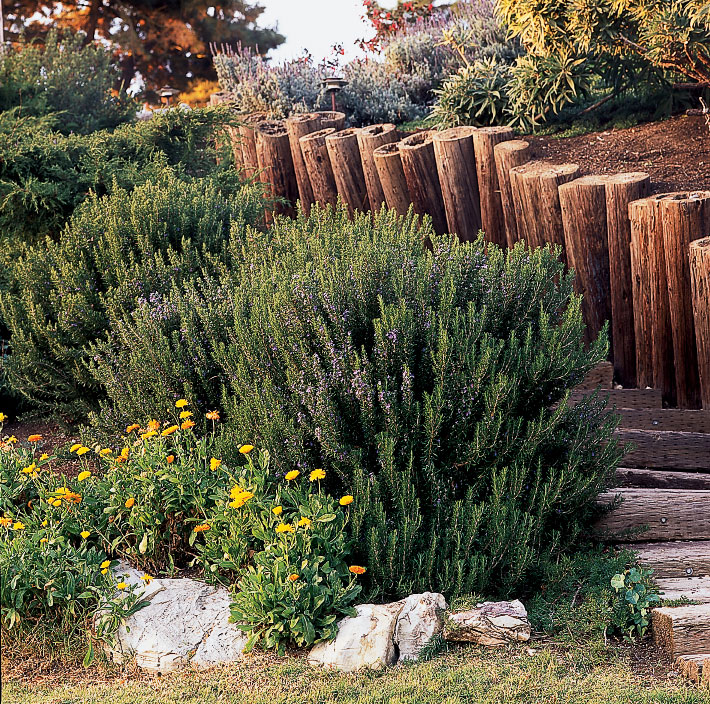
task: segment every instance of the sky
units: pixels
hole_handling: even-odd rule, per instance
[[[308,50],[316,62],[332,54],[331,47],[335,44],[342,44],[346,54],[340,58],[346,61],[362,54],[355,44],[356,40],[371,37],[374,32],[370,24],[363,20],[364,10],[361,0],[259,0],[259,4],[265,9],[259,20],[259,26],[278,26],[278,30],[286,37],[286,42],[268,55],[277,63],[300,56],[304,48]],[[384,6],[397,4],[393,0],[380,3]]]

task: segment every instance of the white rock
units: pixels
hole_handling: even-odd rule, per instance
[[[517,641],[527,641],[530,637],[530,626],[525,607],[518,599],[511,602],[504,601],[498,602],[485,602],[467,611],[449,614],[447,620],[444,631],[445,640],[470,642],[482,645],[496,646]]]
[[[364,669],[378,670],[397,662],[397,652],[394,641],[394,632],[397,619],[404,605],[404,601],[383,605],[363,604],[356,607],[357,615],[352,617],[346,617],[338,623],[338,634],[334,640],[317,644],[311,651],[308,658],[308,663],[347,672],[352,672]]]
[[[446,600],[442,594],[429,592],[414,594],[405,599],[403,608],[397,619],[394,634],[394,641],[399,650],[399,661],[416,660],[424,647],[430,642],[432,638],[443,630],[444,620],[444,613],[447,607]]]
[[[239,660],[248,636],[229,622],[230,597],[226,589],[215,587],[190,579],[155,579],[148,585],[135,592],[150,603],[129,617],[119,629],[108,651],[114,661],[121,662],[128,658],[134,658],[137,665],[148,672],[164,673],[189,664],[205,667]],[[129,572],[123,564],[114,570],[128,583],[137,584],[143,573],[134,570]]]

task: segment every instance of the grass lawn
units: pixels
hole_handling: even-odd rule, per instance
[[[592,643],[564,649],[553,646],[538,647],[531,655],[524,646],[495,651],[463,646],[423,663],[390,669],[384,672],[347,675],[310,668],[302,655],[283,659],[262,655],[249,656],[240,664],[204,672],[189,671],[165,677],[149,677],[112,672],[104,667],[39,673],[25,662],[21,664],[3,656],[3,704],[208,704],[318,704],[322,703],[457,704],[467,702],[498,704],[512,703],[529,704],[637,704],[693,704],[710,701],[710,691],[701,691],[677,677],[668,676],[667,669],[659,664],[657,653],[647,648],[606,647]]]

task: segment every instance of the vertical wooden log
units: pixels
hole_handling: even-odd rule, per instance
[[[691,243],[689,249],[690,271],[693,301],[694,321],[696,332],[696,340],[703,408],[710,411],[710,236]]]
[[[503,247],[507,245],[506,230],[495,160],[494,149],[495,145],[501,142],[514,139],[514,133],[511,128],[499,126],[478,128],[473,134],[478,184],[480,196],[480,205],[482,225],[487,240]]]
[[[344,113],[337,111],[319,111],[318,113],[321,117],[321,129],[333,128],[338,131],[344,128],[346,117]]]
[[[530,161],[531,151],[529,142],[522,140],[509,140],[497,144],[494,148],[494,155],[496,166],[496,172],[500,190],[502,207],[505,226],[507,245],[512,248],[521,237],[518,233],[518,227],[516,211],[513,195],[510,171],[514,168]]]
[[[239,128],[239,133],[241,141],[242,157],[245,176],[250,179],[258,177],[259,169],[256,148],[254,125],[267,119],[266,113],[252,113],[245,116]]]
[[[438,177],[432,135],[431,131],[424,131],[410,136],[399,142],[399,151],[406,180],[414,211],[420,215],[431,215],[434,231],[440,234],[446,232],[446,214],[444,208],[441,188]]]
[[[295,204],[298,197],[298,190],[288,134],[283,121],[262,121],[255,126],[255,142],[258,164],[262,181],[266,186],[266,192],[269,197],[286,199],[283,203],[276,203],[274,207],[274,213],[288,215],[293,217],[295,213]]]
[[[321,116],[317,113],[306,113],[290,117],[285,122],[289,137],[290,146],[295,172],[301,206],[307,215],[310,210],[310,206],[314,201],[314,195],[301,149],[300,138],[305,135],[320,130]]]
[[[476,131],[476,127],[457,127],[433,133],[433,143],[448,228],[449,232],[457,234],[462,241],[475,241],[481,228],[480,202],[475,157],[472,134]]]
[[[548,243],[558,245],[561,249],[561,260],[567,262],[566,248],[559,194],[559,185],[573,180],[579,176],[579,167],[575,164],[553,165],[536,161],[524,164],[509,170],[513,200],[517,215],[518,237],[525,240],[530,249],[543,246]]]
[[[410,206],[411,202],[400,155],[398,143],[390,143],[377,148],[373,153],[373,157],[388,208],[394,210],[400,215],[406,215]]]
[[[328,135],[325,140],[336,185],[339,194],[347,206],[351,216],[355,211],[366,212],[369,208],[369,204],[358,141],[358,128],[349,128]]]
[[[673,348],[662,227],[659,210],[659,194],[634,201],[629,206],[631,225],[631,254],[635,331],[637,350],[637,379],[639,386],[651,386],[662,390],[664,400],[672,406],[675,402],[675,379],[673,357]],[[645,367],[648,363],[646,357],[650,352],[651,373]]]
[[[335,133],[335,128],[331,127],[305,135],[299,139],[301,148],[314,196],[314,201],[322,206],[329,205],[335,206],[337,202],[337,189],[325,140],[328,135]]]
[[[373,211],[379,211],[386,200],[375,163],[374,156],[374,150],[383,145],[399,141],[399,132],[394,124],[388,123],[364,127],[358,131],[358,143],[360,151],[363,170],[370,206]]]
[[[210,106],[215,106],[220,104],[226,102],[232,98],[232,94],[228,91],[219,91],[210,95]]]
[[[699,408],[701,404],[700,384],[690,276],[689,249],[691,242],[699,239],[710,232],[710,191],[699,191],[668,194],[659,198],[660,212],[663,228],[663,240],[673,345],[677,405],[682,408]]]
[[[650,191],[650,179],[648,174],[641,172],[616,174],[606,179],[606,201],[610,278],[614,374],[618,383],[625,387],[637,387],[636,364],[636,350],[631,259],[631,225],[629,217],[629,203],[647,196]]]
[[[611,302],[607,226],[605,176],[585,176],[559,186],[559,194],[569,266],[575,269],[575,289],[583,295],[582,308],[587,328],[585,337],[588,343],[595,340],[605,321],[611,318]]]

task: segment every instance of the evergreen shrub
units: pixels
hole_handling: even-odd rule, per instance
[[[240,267],[212,285],[223,291],[216,301],[207,284],[172,293],[178,311],[164,333],[144,316],[123,319],[123,340],[149,336],[165,369],[183,344],[175,332],[198,325],[192,361],[184,361],[170,373],[194,379],[201,364],[218,378],[222,396],[199,399],[205,410],[219,403],[234,438],[248,437],[271,452],[276,477],[295,469],[325,468],[330,493],[351,492],[357,497],[349,528],[356,545],[355,558],[367,568],[369,590],[391,597],[429,589],[452,595],[476,591],[506,593],[527,584],[542,567],[584,535],[595,511],[595,496],[609,484],[621,452],[612,438],[615,421],[594,398],[568,409],[564,395],[606,354],[605,334],[585,349],[579,297],[572,292],[572,277],[549,248],[529,252],[521,245],[507,253],[481,241],[465,245],[452,237],[434,237],[430,226],[386,212],[349,219],[346,212],[314,209],[309,218],[278,219],[269,233],[254,235]],[[111,400],[120,415],[127,387],[140,388],[149,409],[166,377],[155,373],[147,346],[137,354],[125,348],[117,357],[97,352],[93,372],[99,384],[123,370],[124,394],[116,383]]]

